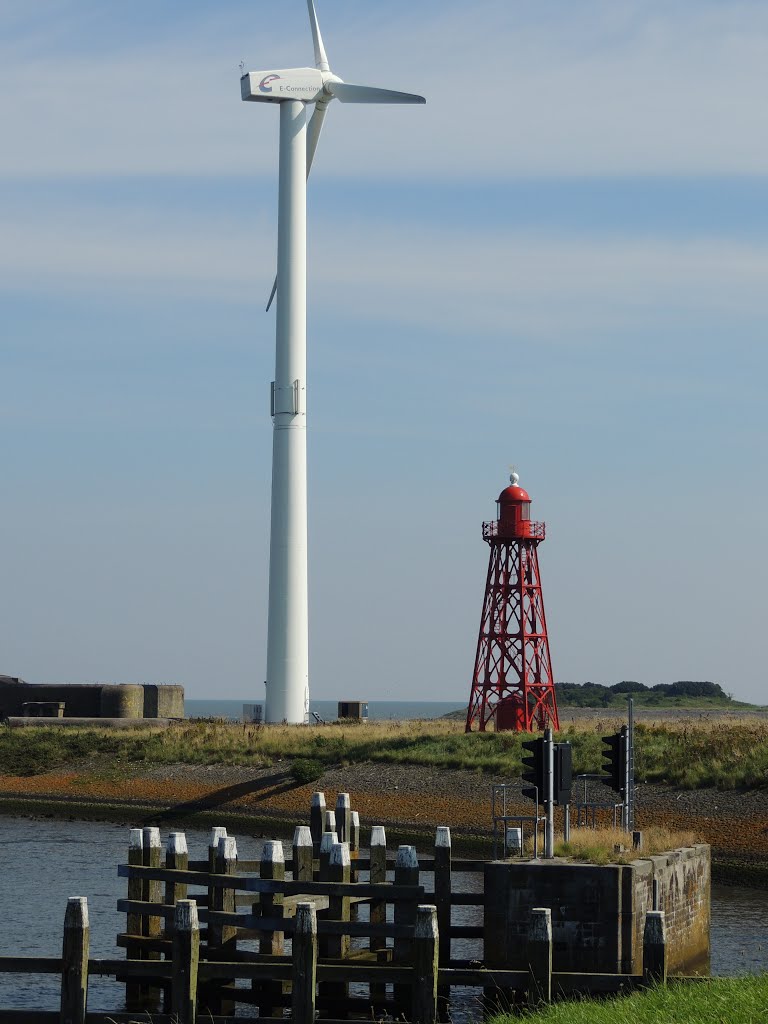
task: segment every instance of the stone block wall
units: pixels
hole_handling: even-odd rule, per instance
[[[642,966],[642,939],[646,911],[654,907],[654,891],[658,898],[658,908],[666,912],[670,971],[685,972],[705,963],[709,950],[709,913],[710,867],[709,846],[701,845],[622,865],[595,866],[558,860],[491,862],[485,866],[484,948],[486,966],[522,970],[526,969],[526,938],[531,908],[549,907],[553,916],[553,970],[576,973],[640,973]]]

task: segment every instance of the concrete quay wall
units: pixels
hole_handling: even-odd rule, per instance
[[[526,938],[531,908],[548,907],[552,913],[554,971],[578,973],[641,973],[643,931],[646,911],[656,908],[665,911],[670,972],[682,973],[707,966],[709,954],[710,898],[710,848],[706,843],[639,860],[626,865],[587,865],[560,860],[540,861],[496,861],[485,865],[484,948],[487,967],[526,970]]]

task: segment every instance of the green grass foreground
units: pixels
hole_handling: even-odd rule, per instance
[[[148,726],[126,729],[33,727],[0,730],[0,774],[27,775],[87,760],[108,757],[114,766],[119,762],[211,764],[235,764],[264,767],[284,759],[287,769],[296,758],[314,759],[324,766],[371,762],[421,765],[437,768],[464,769],[510,778],[520,776],[523,733],[465,733],[459,723],[441,720],[318,726],[245,726],[232,723],[190,722],[164,729]],[[768,787],[768,721],[747,716],[720,720],[640,722],[636,727],[636,773],[639,780],[689,788],[718,787],[723,789]],[[601,737],[615,730],[620,722],[608,717],[602,722],[586,721],[569,725],[556,738],[572,742],[575,773],[601,771]]]
[[[556,1003],[524,1016],[503,1014],[492,1018],[490,1024],[520,1024],[521,1020],[529,1024],[764,1024],[768,1016],[768,975],[746,977],[714,979],[701,982],[672,984],[614,999],[598,1001],[589,1000]]]

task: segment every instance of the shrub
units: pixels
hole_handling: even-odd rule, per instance
[[[304,785],[317,781],[322,775],[324,768],[321,762],[315,759],[304,758],[300,758],[293,761],[290,771],[292,777],[297,784]]]

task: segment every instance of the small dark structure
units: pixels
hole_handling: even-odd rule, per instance
[[[184,688],[178,685],[132,684],[30,684],[16,677],[0,675],[0,718],[7,719],[14,717],[35,717],[57,719],[173,719],[184,718]]]
[[[338,701],[338,719],[361,721],[367,721],[369,714],[367,701]]]

